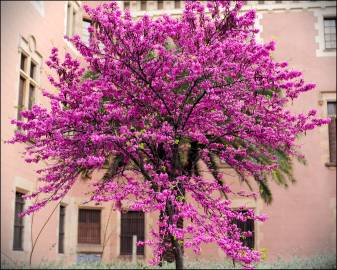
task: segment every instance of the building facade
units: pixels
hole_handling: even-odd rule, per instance
[[[87,28],[91,21],[82,10],[83,1],[63,1],[55,2],[33,1],[9,2],[3,1],[1,7],[1,261],[12,264],[23,262],[37,265],[44,261],[69,264],[77,261],[102,259],[107,262],[130,258],[132,251],[132,235],[137,235],[138,239],[147,239],[151,227],[155,225],[157,216],[134,212],[115,212],[109,203],[98,205],[91,203],[86,204],[86,192],[91,191],[90,180],[80,179],[61,203],[54,202],[35,214],[20,219],[15,215],[32,202],[22,200],[20,195],[34,191],[38,184],[35,164],[27,165],[22,158],[23,146],[3,143],[14,135],[15,129],[10,123],[11,119],[19,118],[19,112],[35,103],[47,105],[47,101],[42,95],[42,89],[52,89],[47,78],[50,72],[44,63],[53,47],[59,48],[61,58],[67,51],[79,57],[75,49],[63,36],[79,33],[83,39],[88,40]],[[287,60],[292,68],[303,71],[305,80],[316,83],[316,89],[303,95],[289,107],[293,112],[300,113],[315,107],[321,117],[332,117],[332,124],[318,128],[301,138],[302,151],[308,161],[306,166],[295,163],[295,176],[297,182],[285,189],[275,184],[271,186],[274,198],[273,204],[267,206],[262,201],[244,200],[233,201],[233,207],[242,205],[269,216],[269,220],[263,224],[244,224],[254,230],[254,237],[249,244],[256,249],[266,251],[268,259],[272,260],[279,257],[288,258],[295,255],[304,256],[336,251],[336,70],[336,1],[250,1],[245,9],[255,7],[258,13],[257,25],[261,31],[258,37],[261,42],[276,40],[275,60]],[[184,6],[184,1],[119,1],[120,8],[129,8],[136,19],[146,13],[152,16],[158,16],[165,13],[180,17]],[[222,251],[214,245],[203,246],[200,259],[221,261],[225,258]],[[137,248],[138,257],[147,259],[151,257],[151,249]],[[237,176],[227,168],[227,184],[237,184]],[[186,260],[196,260],[196,255],[186,250]],[[98,2],[88,2],[94,7]]]

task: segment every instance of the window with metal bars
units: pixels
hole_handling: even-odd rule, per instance
[[[99,244],[101,243],[101,210],[99,209],[79,209],[78,228],[78,243]]]
[[[253,234],[249,237],[242,238],[241,240],[244,246],[246,246],[250,248],[251,249],[253,249],[255,245],[254,236],[255,235],[254,230],[254,220],[252,219],[248,219],[244,222],[237,220],[234,221],[234,225],[235,223],[240,230],[242,234],[242,232],[247,232],[249,231]],[[247,210],[242,210],[241,213],[245,213],[246,211]]]
[[[18,216],[18,214],[22,212],[24,209],[24,200],[22,197],[24,194],[20,192],[16,192],[15,200],[14,227],[13,247],[13,250],[23,250],[23,235],[24,227],[23,218]]]
[[[336,102],[329,102],[327,103],[328,109],[328,116],[330,117],[331,121],[328,128],[329,130],[329,145],[330,159],[330,163],[334,164],[335,166],[336,162]]]
[[[336,48],[336,17],[327,17],[329,18],[324,18],[324,35],[325,45],[325,49],[330,50],[335,50]]]
[[[132,241],[133,235],[137,235],[137,241],[144,241],[145,227],[145,219],[144,212],[133,211],[129,211],[129,212],[121,214],[121,238],[120,255],[132,255]],[[137,246],[137,255],[144,255],[144,246]]]
[[[64,253],[64,241],[65,229],[64,231],[65,223],[65,206],[61,205],[59,211],[59,239],[58,252],[60,253]]]

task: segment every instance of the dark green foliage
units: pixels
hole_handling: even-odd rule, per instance
[[[96,80],[99,76],[100,75],[96,73],[91,71],[86,71],[84,75],[83,74],[83,79],[87,79]]]

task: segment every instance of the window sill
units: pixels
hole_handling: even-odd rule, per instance
[[[324,166],[329,167],[336,167],[336,163],[328,162],[324,164],[326,165]]]

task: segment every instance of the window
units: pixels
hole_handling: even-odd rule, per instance
[[[314,27],[318,30],[315,38],[315,42],[319,45],[316,49],[316,57],[336,57],[336,8],[331,6],[332,7],[327,7],[323,9],[321,8],[312,10],[316,20]]]
[[[79,209],[79,215],[78,222],[79,220],[78,229],[78,243],[100,244],[101,242],[101,210],[93,209]]]
[[[124,11],[126,9],[130,9],[130,2],[129,1],[125,1],[124,4]]]
[[[162,10],[163,9],[164,1],[157,1],[157,6],[158,10]]]
[[[81,15],[79,5],[77,2],[78,1],[68,1],[67,6],[67,15],[66,34],[67,36],[71,37],[77,33],[79,32],[78,26],[78,22],[79,24],[81,20]]]
[[[251,249],[253,249],[255,244],[254,241],[254,220],[252,219],[248,219],[244,222],[236,220],[235,222],[234,222],[241,231],[241,232],[245,232],[249,231],[252,232],[252,236],[244,238],[242,240],[243,245],[248,247]],[[245,210],[243,211],[239,211],[243,213],[246,212]]]
[[[121,242],[120,253],[122,255],[132,255],[132,241],[133,235],[137,235],[137,241],[144,241],[144,229],[145,225],[144,212],[130,211],[126,213],[122,213],[121,218],[121,239],[120,244]],[[144,255],[144,246],[137,247],[137,255]]]
[[[21,51],[20,56],[20,68],[19,87],[18,102],[18,106],[17,119],[22,121],[21,112],[26,109],[32,109],[32,107],[35,103],[36,95],[37,80],[38,70],[38,65],[27,52]]]
[[[141,1],[140,2],[140,10],[145,11],[146,9],[146,5],[147,7],[146,3],[147,2],[143,0]]]
[[[329,130],[329,147],[330,159],[330,163],[335,164],[336,164],[336,102],[329,102],[327,103],[328,109],[328,115],[331,119],[331,121],[328,128]]]
[[[24,200],[22,197],[23,193],[17,192],[16,191],[15,199],[14,228],[13,246],[13,250],[23,250],[23,232],[24,228],[23,219],[22,217],[18,217],[18,214],[22,212],[24,209]]]
[[[82,24],[82,38],[83,42],[87,45],[89,45],[90,34],[88,30],[88,29],[91,25],[91,20],[84,18],[83,17]]]
[[[59,215],[59,239],[58,252],[60,253],[64,253],[64,238],[65,232],[64,228],[65,218],[65,206],[61,205],[60,204]]]
[[[330,49],[336,49],[336,17],[331,17],[329,18],[324,18],[324,35],[325,45],[325,49],[329,50]]]
[[[181,7],[181,1],[177,0],[175,0],[174,3],[174,8],[176,9],[180,9]]]

